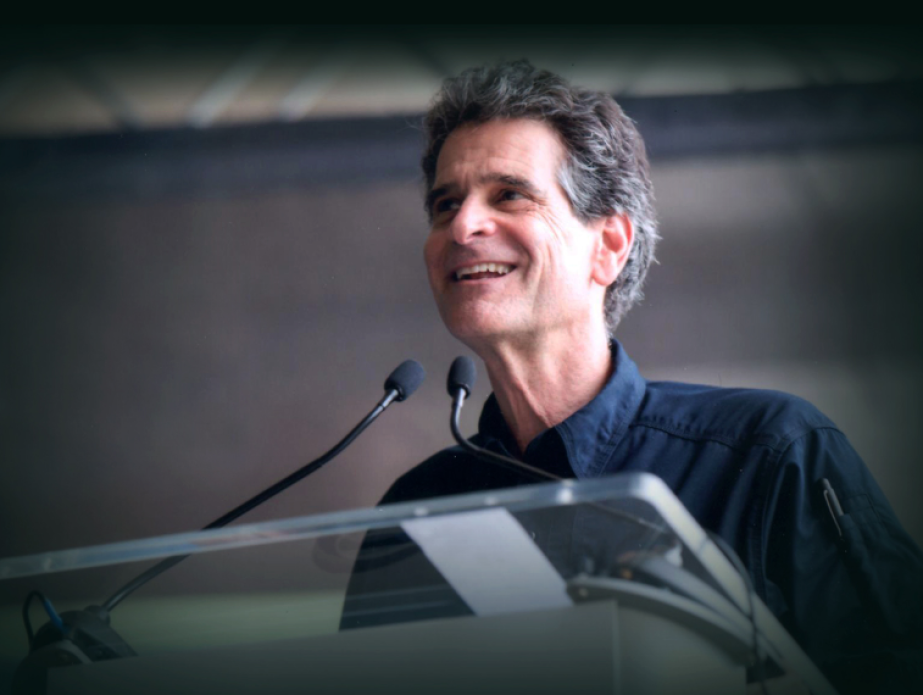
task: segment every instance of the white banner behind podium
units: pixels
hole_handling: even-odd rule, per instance
[[[477,616],[571,606],[572,602],[567,593],[566,583],[522,526],[506,509],[496,508],[428,519],[418,518],[402,522],[403,528]]]

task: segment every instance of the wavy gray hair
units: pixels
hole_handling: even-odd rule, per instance
[[[653,191],[644,143],[634,124],[609,94],[572,86],[564,79],[550,72],[536,69],[528,61],[522,60],[489,67],[473,68],[445,81],[433,101],[424,121],[428,142],[421,162],[428,190],[432,190],[439,154],[448,136],[457,128],[468,123],[482,123],[496,119],[527,118],[547,123],[559,133],[567,152],[567,158],[558,175],[559,182],[568,197],[575,215],[584,223],[615,213],[625,214],[631,219],[636,234],[627,263],[617,279],[607,289],[604,311],[610,338],[625,313],[642,297],[642,286],[653,257],[658,236]]]

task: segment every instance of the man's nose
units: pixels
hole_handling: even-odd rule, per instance
[[[451,230],[454,241],[459,244],[467,244],[481,237],[492,235],[496,230],[496,223],[490,207],[475,199],[469,198],[462,202],[452,221]]]

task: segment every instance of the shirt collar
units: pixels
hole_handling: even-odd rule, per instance
[[[526,461],[547,468],[551,462],[547,461],[549,455],[556,458],[565,455],[570,468],[578,478],[591,477],[601,474],[605,470],[613,452],[623,438],[641,403],[645,392],[645,382],[634,363],[617,341],[613,341],[612,349],[614,365],[613,374],[600,393],[591,401],[558,425],[539,434],[529,445],[524,457]],[[509,453],[517,451],[515,441],[503,417],[495,397],[492,393],[484,405],[479,422],[479,433],[486,444],[494,439]]]

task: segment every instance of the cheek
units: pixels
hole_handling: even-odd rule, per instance
[[[427,239],[424,245],[423,254],[429,280],[432,285],[436,280],[441,274],[441,245],[436,235],[431,234]]]
[[[550,226],[551,232],[547,246],[548,262],[554,273],[570,284],[587,284],[590,280],[593,259],[596,253],[596,246],[593,233],[573,221],[556,221]]]
[[[573,240],[572,237],[574,232],[573,225],[570,220],[554,211],[547,211],[537,216],[535,227],[542,232],[542,236],[549,248],[557,252],[564,250]]]

